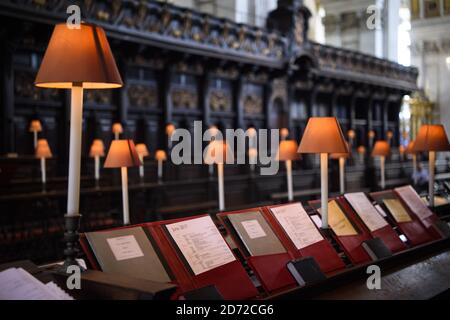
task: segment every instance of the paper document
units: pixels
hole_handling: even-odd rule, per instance
[[[210,216],[203,216],[205,217],[196,218],[166,225],[168,231],[188,263],[195,275],[200,274],[236,260],[225,241],[216,227]]]
[[[388,225],[386,221],[378,212],[363,192],[359,192],[355,193],[348,193],[343,196],[348,200],[350,204],[366,226],[372,232],[382,228]]]
[[[313,223],[309,216],[300,203],[292,204],[271,208],[272,213],[296,247],[299,250],[306,247],[323,240],[324,239]]]

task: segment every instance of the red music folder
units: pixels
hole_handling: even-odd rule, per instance
[[[374,192],[369,194],[371,198],[377,202],[385,214],[389,214],[389,219],[393,225],[397,226],[401,233],[407,238],[409,245],[416,246],[433,240],[433,238],[415,215],[410,212],[409,208],[405,206],[394,192],[393,190],[385,190],[387,191]],[[399,210],[399,213],[394,212]],[[387,207],[388,205],[392,208]]]
[[[339,197],[329,199],[329,205],[338,210],[339,215],[343,214],[345,216],[340,221],[340,226],[345,226],[342,229],[332,228],[334,238],[341,247],[346,255],[354,265],[362,264],[371,260],[370,256],[367,253],[362,246],[363,242],[372,238],[360,221],[351,210],[340,202]],[[317,213],[320,215],[319,211],[321,204],[320,200],[308,201],[308,203],[312,208],[316,209]],[[330,220],[330,215],[331,211],[329,208],[329,222]],[[329,223],[331,227],[333,223]]]
[[[369,232],[374,238],[377,237],[381,239],[387,247],[394,253],[399,252],[406,249],[407,247],[401,240],[397,233],[381,215],[372,204],[371,202],[363,192],[359,192],[355,193],[348,193],[344,195],[344,197],[339,199],[340,202],[346,202],[346,204],[355,214],[361,221],[367,232]]]
[[[272,225],[274,230],[278,235],[292,256],[297,259],[310,256],[314,258],[323,272],[326,274],[331,274],[336,272],[345,268],[345,264],[340,258],[335,250],[327,239],[322,235],[320,231],[310,218],[300,203],[294,203],[292,204],[284,204],[264,207],[265,212],[268,220]],[[314,242],[310,243],[302,241],[296,244],[293,239],[294,237],[289,237],[289,229],[282,225],[283,221],[281,217],[277,215],[284,213],[278,210],[283,208],[289,210],[293,209],[305,215],[309,221],[311,227],[315,229],[319,235]],[[314,236],[310,236],[307,238],[314,238]]]
[[[275,232],[267,219],[266,214],[262,208],[252,208],[230,212],[222,212],[217,214],[217,216],[246,261],[255,274],[258,278],[265,291],[269,294],[295,287],[297,283],[287,268],[287,263],[293,259],[291,255]]]
[[[166,230],[165,225],[197,218],[197,217],[186,218],[154,222],[116,228],[115,229],[129,228],[133,227],[140,226],[147,230],[152,238],[156,246],[160,251],[168,266],[174,279],[173,283],[179,286],[177,291],[172,298],[176,299],[185,292],[211,285],[214,285],[225,299],[235,300],[254,298],[259,294],[242,265],[234,256],[234,260],[205,272],[194,274],[176,244]],[[80,234],[80,243],[82,248],[85,253],[90,264],[94,269],[101,270],[84,234]],[[208,215],[198,216],[204,217]]]
[[[435,222],[439,219],[436,214],[431,211],[428,207],[422,200],[415,190],[411,185],[395,188],[394,191],[402,201],[410,210],[413,214],[417,216],[425,228],[435,240],[443,238],[443,235],[435,225]]]

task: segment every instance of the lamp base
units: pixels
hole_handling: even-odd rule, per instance
[[[64,250],[64,254],[65,258],[64,263],[61,267],[61,271],[65,273],[68,267],[72,265],[80,266],[76,260],[79,251],[77,247],[77,243],[79,239],[78,231],[80,223],[81,216],[80,214],[70,215],[64,215],[65,223],[65,227],[64,240],[66,244],[66,248]]]

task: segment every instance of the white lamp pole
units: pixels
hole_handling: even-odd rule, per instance
[[[35,129],[33,132],[33,138],[34,148],[35,150],[37,146],[38,134],[38,133]]]
[[[287,182],[288,192],[288,201],[291,202],[293,201],[293,190],[292,171],[292,162],[291,160],[287,160],[285,161],[286,169]]]
[[[322,228],[327,230],[328,226],[328,154],[326,153],[321,153],[320,156],[321,179],[321,202],[322,224]]]
[[[158,161],[158,179],[162,179],[163,173],[163,161],[164,160],[160,159],[156,161]]]
[[[435,204],[434,197],[434,190],[435,172],[435,168],[436,152],[434,151],[429,151],[429,199],[429,203],[430,207],[434,207],[434,202]]]
[[[127,167],[121,167],[121,172],[122,192],[123,212],[123,219],[124,225],[128,225],[130,224],[129,215],[129,210],[128,189],[128,180]]]
[[[95,180],[97,180],[97,182],[100,178],[100,159],[99,155],[95,155],[94,159],[95,163]]]
[[[384,191],[385,187],[385,156],[380,156],[380,161],[381,179],[381,187]]]
[[[339,171],[340,189],[340,193],[343,194],[345,193],[345,158],[343,157],[339,157]]]
[[[222,163],[217,163],[218,179],[219,202],[219,211],[223,211],[225,210],[224,193],[224,164]]]
[[[41,176],[43,185],[47,184],[46,183],[46,161],[45,157],[41,157],[40,159],[41,169]]]
[[[144,177],[144,158],[142,154],[140,154],[138,155],[141,163],[139,167],[139,175],[142,180]]]

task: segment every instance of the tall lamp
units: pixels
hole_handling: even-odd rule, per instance
[[[56,24],[35,80],[36,87],[48,88],[71,89],[70,140],[67,213],[65,218],[66,228],[65,239],[66,243],[64,268],[70,265],[77,264],[75,259],[77,252],[75,247],[78,240],[79,210],[80,171],[81,155],[82,127],[83,89],[108,89],[121,87],[123,84],[105,34],[102,28],[91,24],[81,23],[80,28],[69,29],[65,23]]]
[[[292,160],[299,160],[299,155],[297,151],[299,146],[295,140],[282,140],[280,143],[277,155],[277,161],[285,161],[286,171],[287,182],[288,196],[288,201],[291,202],[293,201],[293,192],[292,169]]]
[[[337,159],[339,162],[339,176],[340,194],[344,194],[345,192],[345,163],[347,158],[349,158],[350,153],[332,153],[330,156],[331,159]],[[351,150],[350,148],[349,146],[349,150]]]
[[[100,178],[100,157],[104,157],[105,156],[104,147],[103,141],[100,139],[94,139],[90,149],[89,156],[94,159],[95,169],[95,180],[98,184],[98,182]]]
[[[381,183],[381,189],[385,189],[385,160],[386,156],[388,156],[390,152],[390,146],[388,142],[384,140],[377,140],[372,151],[372,155],[373,157],[377,157],[378,155],[380,162]]]
[[[165,161],[167,160],[167,156],[165,151],[163,150],[157,150],[155,154],[155,159],[157,162],[157,176],[159,181],[161,181],[163,177],[163,161]]]
[[[45,189],[46,181],[46,159],[52,157],[52,153],[47,140],[45,139],[39,139],[37,142],[37,146],[35,152],[36,157],[40,159],[41,169],[41,180],[44,187]]]
[[[214,140],[210,142],[205,150],[204,156],[204,160],[206,164],[217,164],[218,182],[219,209],[219,211],[225,211],[224,186],[224,164],[230,157],[230,151],[228,145],[222,140]]]
[[[42,130],[42,126],[40,121],[38,120],[33,120],[30,122],[29,131],[33,133],[33,146],[35,150],[37,146],[38,136],[38,132],[41,132]]]
[[[366,148],[362,145],[361,145],[357,148],[357,152],[359,156],[359,158],[361,163],[364,162],[364,157],[366,153]]]
[[[374,130],[370,130],[368,133],[369,143],[369,147],[371,150],[374,146],[375,131]]]
[[[351,150],[352,150],[353,144],[354,138],[355,140],[356,135],[355,131],[353,129],[349,129],[347,133],[349,148]]]
[[[407,154],[411,155],[413,164],[413,176],[417,175],[416,174],[417,166],[417,154],[414,150],[414,141],[411,141],[406,148],[405,153],[405,154],[409,155]]]
[[[313,117],[309,119],[299,146],[298,153],[309,153],[320,154],[321,180],[321,199],[322,221],[322,228],[327,229],[328,227],[328,153],[348,153],[349,151],[342,132],[340,125],[335,117]]]
[[[252,174],[253,174],[255,170],[255,166],[257,162],[258,152],[258,151],[256,147],[250,147],[248,151],[249,162],[250,166],[250,170]]]
[[[450,151],[450,145],[446,133],[445,129],[443,125],[423,125],[419,130],[418,134],[416,137],[413,148],[413,151],[418,152],[424,152],[428,151],[429,157],[429,203],[431,207],[434,207],[434,192],[435,170],[436,152],[443,151]]]
[[[176,129],[175,125],[170,123],[166,125],[166,133],[168,140],[168,149],[171,149],[172,147],[172,142],[171,138],[173,134]]]
[[[289,135],[289,129],[285,128],[281,128],[283,129],[280,129],[280,134],[281,140],[286,140]]]
[[[136,150],[138,154],[141,164],[139,167],[139,175],[142,180],[144,179],[144,157],[145,157],[149,156],[149,152],[146,145],[143,143],[141,143],[136,145]]]
[[[139,166],[141,163],[138,155],[136,151],[135,146],[132,140],[113,140],[107,155],[104,166],[106,168],[121,168],[122,197],[123,207],[123,219],[124,225],[128,225],[130,222],[129,210],[128,187],[128,167]]]
[[[119,140],[120,136],[123,132],[123,128],[121,124],[117,122],[112,125],[112,131],[114,135],[115,140]]]

